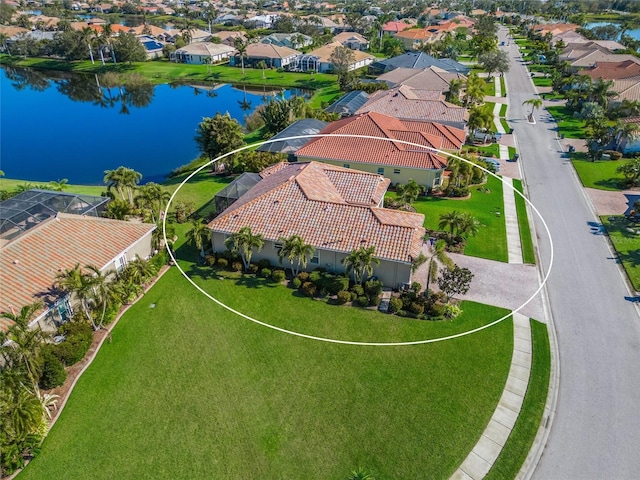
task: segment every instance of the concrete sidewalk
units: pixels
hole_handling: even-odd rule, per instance
[[[532,344],[530,323],[529,318],[518,313],[513,313],[514,347],[510,369],[505,387],[496,409],[480,439],[464,461],[452,476],[451,480],[479,480],[485,477],[500,454],[514,427],[519,415],[527,389],[531,370],[532,352]]]

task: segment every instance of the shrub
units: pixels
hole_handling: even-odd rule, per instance
[[[364,307],[368,306],[369,304],[369,300],[366,296],[362,295],[364,296],[359,296],[356,301],[359,306]]]
[[[383,286],[381,281],[377,280],[372,280],[365,282],[364,288],[366,295],[370,298],[376,297],[380,295],[382,291]]]
[[[417,302],[412,302],[414,303],[411,303],[408,310],[412,313],[416,315],[420,315],[424,313],[424,305],[421,304]]]
[[[267,259],[262,259],[258,261],[258,265],[261,270],[264,269],[271,269],[271,265],[269,260]]]
[[[343,290],[336,293],[336,304],[341,305],[345,304],[351,300],[351,296],[350,292]]]
[[[168,263],[170,257],[166,249],[162,249],[148,261],[158,272],[162,267]]]
[[[259,270],[259,266],[257,264],[253,263],[252,262],[249,266],[248,271],[250,274],[254,274],[255,276],[257,274]]]
[[[323,272],[315,270],[309,274],[309,281],[314,282],[312,283],[316,284],[319,288],[323,282],[324,277]]]
[[[388,311],[391,313],[396,313],[402,310],[403,304],[402,300],[398,297],[391,297],[389,301],[389,306]]]
[[[48,390],[63,384],[67,376],[67,373],[62,363],[53,352],[51,347],[55,345],[46,345],[42,352],[42,371],[39,383],[40,387]]]
[[[293,288],[298,289],[301,287],[302,283],[301,279],[297,277],[293,279],[291,284]]]
[[[454,187],[449,191],[448,196],[453,197],[464,197],[468,195],[469,195],[469,188],[467,187]]]
[[[357,297],[364,296],[364,288],[360,285],[354,285],[351,289],[352,292],[356,293]]]
[[[271,276],[274,281],[279,283],[284,281],[286,277],[284,270],[274,270]]]
[[[311,282],[309,281],[302,284],[302,291],[305,296],[312,297],[314,296],[317,290],[317,287]]]
[[[93,332],[91,326],[85,322],[68,322],[61,327],[61,334],[66,335],[66,340],[57,345],[53,346],[52,353],[66,366],[70,366],[76,363],[82,359],[90,347],[93,339]]]
[[[439,304],[433,304],[431,307],[429,312],[430,316],[435,317],[443,317],[444,313],[445,305]]]
[[[379,306],[381,302],[381,297],[379,296],[371,296],[369,300],[369,305],[372,306]]]
[[[422,289],[422,285],[418,282],[412,282],[410,287],[412,291],[416,293],[417,295]]]
[[[271,269],[267,268],[262,268],[260,272],[260,275],[265,278],[270,278],[272,274],[272,273]]]
[[[297,277],[302,283],[309,281],[310,274],[307,272],[303,272],[305,271],[298,273]]]
[[[351,300],[352,302],[356,300],[358,297],[357,293],[352,291],[350,293]]]
[[[446,304],[444,306],[442,315],[447,319],[451,320],[459,316],[462,312],[462,310],[457,305],[451,304]]]
[[[349,287],[349,278],[342,276],[332,276],[326,287],[328,291],[331,295],[335,295],[341,291],[348,291]]]
[[[222,268],[226,268],[227,267],[229,263],[227,259],[222,257],[221,257],[217,259],[217,265]]]
[[[119,312],[122,305],[120,302],[112,302],[109,306],[105,311],[104,322],[103,320],[104,325],[109,325],[116,317]]]
[[[243,266],[242,262],[234,261],[233,263],[232,261],[231,267],[232,271],[236,272],[240,272],[243,270]]]
[[[205,262],[208,266],[212,267],[214,266],[216,262],[216,258],[215,255],[209,254],[205,256]]]

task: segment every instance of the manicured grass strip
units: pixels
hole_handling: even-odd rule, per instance
[[[504,118],[500,118],[500,122],[502,126],[505,131],[505,132],[509,133],[511,127],[510,127],[508,123]]]
[[[495,81],[493,77],[492,76],[490,80],[486,82],[484,91],[486,96],[495,96],[496,94],[495,85]]]
[[[600,217],[603,224],[616,251],[618,257],[625,270],[630,281],[636,291],[640,291],[640,235],[632,232],[640,232],[640,223],[627,220],[622,214],[617,216],[604,216]]]
[[[506,86],[506,82],[504,76],[501,76],[500,79],[501,88],[502,96],[505,96],[507,92]],[[503,116],[502,114],[501,112],[501,116]],[[506,109],[505,110],[506,112]]]
[[[413,205],[417,212],[425,215],[425,228],[438,231],[439,215],[454,210],[470,213],[478,219],[482,225],[477,235],[468,239],[464,254],[504,262],[508,262],[506,235],[506,228],[504,216],[503,191],[502,182],[490,176],[485,185],[471,187],[471,197],[467,199],[457,199],[438,197],[421,197]],[[390,191],[389,196],[393,196],[396,194]],[[501,212],[500,216],[496,216],[496,212]]]
[[[499,145],[495,143],[485,146],[475,146],[471,148],[474,148],[480,153],[485,156],[493,156],[497,158],[499,157]]]
[[[508,149],[509,154],[509,158],[513,158],[516,153],[516,148],[511,146],[509,146]]]
[[[43,445],[42,453],[21,473],[20,479],[63,478],[83,479],[204,478],[244,479],[249,478],[344,478],[359,465],[381,478],[423,478],[426,471],[432,478],[448,478],[473,447],[496,407],[509,369],[513,342],[512,322],[507,321],[479,333],[448,342],[411,347],[360,347],[322,343],[279,333],[234,316],[196,292],[174,267],[123,317],[89,369],[79,381],[64,411]],[[344,308],[290,295],[291,291],[279,286],[255,287],[213,278],[197,280],[217,293],[219,285],[229,284],[218,292],[224,301],[243,301],[245,309],[260,310],[263,320],[276,321],[295,310],[290,322],[328,319]],[[437,324],[387,316],[385,321],[390,334],[409,328],[429,329]],[[353,320],[352,333],[366,330],[367,322]],[[481,322],[487,322],[499,312],[489,308]],[[286,290],[286,300],[273,293]],[[317,302],[321,309],[307,307]],[[462,305],[468,313],[474,307]]]
[[[577,173],[584,187],[592,188],[611,191],[618,191],[623,189],[624,181],[624,176],[616,171],[619,166],[624,164],[625,160],[614,161],[610,160],[602,160],[593,162],[586,159],[584,154],[580,155],[577,154],[572,156],[572,162]]]
[[[520,414],[503,450],[484,480],[498,480],[515,478],[526,458],[537,433],[543,414],[547,396],[549,382],[551,363],[550,351],[548,334],[546,324],[531,319],[531,330],[533,346],[532,365],[528,388],[524,400]]]
[[[507,104],[503,104],[500,109],[500,110],[499,114],[501,118],[506,116],[508,106]]]
[[[552,80],[551,78],[537,77],[533,77],[533,82],[535,86],[540,87],[550,87],[552,84]]]
[[[563,106],[551,106],[547,108],[548,112],[553,116],[558,125],[559,133],[567,138],[586,138],[585,121],[573,117],[573,113],[567,108]]]
[[[531,264],[535,264],[534,246],[533,245],[525,200],[519,195],[515,193],[515,199],[522,250],[523,259],[524,263]],[[518,192],[523,193],[522,181],[518,179],[513,179],[513,186]]]
[[[10,179],[0,177],[0,190],[12,191],[19,187],[23,186],[27,189],[33,188],[37,188],[41,186],[49,187],[49,182],[35,182],[26,180]],[[100,196],[102,192],[106,192],[107,189],[105,185],[72,185],[68,184],[63,192],[67,192],[79,194]],[[57,181],[60,179],[54,179]]]

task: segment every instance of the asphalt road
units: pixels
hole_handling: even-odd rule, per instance
[[[535,90],[525,66],[520,62],[515,43],[504,47],[512,57],[511,69],[506,76],[509,105],[508,118],[515,129],[521,164],[531,200],[547,222],[553,240],[554,262],[547,285],[550,305],[559,344],[560,380],[556,416],[542,457],[534,474],[533,479],[640,479],[640,318],[634,304],[626,298],[629,294],[618,267],[612,258],[604,237],[592,230],[589,222],[598,222],[576,178],[570,163],[563,155],[556,139],[555,125],[545,110],[536,112],[536,125],[529,125],[525,117],[530,108],[521,103],[534,97]],[[542,225],[538,220],[536,224],[543,267],[546,272],[550,256],[550,243],[545,237]],[[501,41],[505,38],[505,31],[500,32]]]

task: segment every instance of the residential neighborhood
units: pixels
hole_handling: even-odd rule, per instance
[[[597,0],[511,2],[496,0],[413,2],[386,0],[370,2],[116,0],[80,2],[7,0],[0,5],[1,166],[0,175],[0,405],[0,478],[320,478],[378,479],[636,478],[640,432],[632,421],[640,388],[635,370],[640,354],[640,157],[640,6],[629,0],[606,4]],[[33,130],[33,109],[39,109],[39,129]]]

